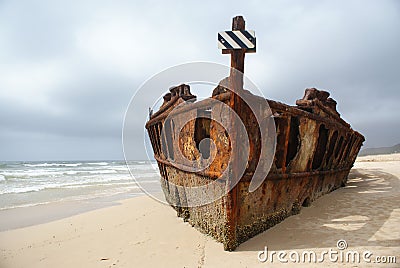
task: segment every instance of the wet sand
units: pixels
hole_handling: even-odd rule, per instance
[[[239,246],[234,252],[224,252],[222,245],[183,222],[181,218],[177,218],[174,210],[145,196],[121,201],[112,206],[86,212],[66,218],[22,228],[0,232],[0,267],[278,267],[283,264],[275,257],[272,263],[270,258],[265,262],[260,262],[256,256],[267,246],[269,251],[297,252],[301,255],[305,251],[315,251],[318,257],[323,251],[338,250],[336,242],[342,239],[347,242],[348,248],[342,251],[373,252],[369,260],[374,261],[376,256],[397,256],[397,264],[379,264],[383,267],[400,267],[400,154],[382,156],[367,156],[358,158],[351,172],[347,186],[322,197],[312,203],[310,207],[302,208],[300,214],[288,218],[279,224]],[[358,263],[333,262],[326,256],[323,263],[294,263],[289,260],[290,267],[350,267],[377,267],[377,263],[367,263],[362,260]],[[24,217],[28,219],[36,215],[35,209],[26,209]]]

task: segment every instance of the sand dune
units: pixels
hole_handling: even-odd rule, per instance
[[[368,156],[358,158],[350,175],[347,186],[317,200],[309,207],[302,209],[300,214],[290,217],[281,223],[241,245],[233,252],[224,252],[222,245],[196,230],[175,215],[174,210],[147,197],[139,197],[123,201],[119,205],[95,210],[60,220],[24,228],[0,232],[0,267],[256,267],[277,267],[282,264],[277,260],[260,262],[256,256],[267,246],[269,251],[302,252],[312,250],[319,254],[330,249],[337,250],[337,240],[344,239],[347,243],[348,249],[362,253],[367,250],[373,253],[371,260],[377,256],[397,256],[397,264],[380,264],[384,267],[400,267],[400,154],[383,156]],[[327,257],[324,262],[308,264],[298,263],[289,265],[295,267],[377,267],[377,263],[355,263],[331,262]]]

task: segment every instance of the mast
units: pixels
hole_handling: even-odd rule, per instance
[[[244,61],[246,52],[255,52],[255,38],[253,34],[245,30],[245,22],[243,16],[235,16],[232,22],[232,31],[220,32],[218,35],[219,47],[223,48],[222,53],[231,55],[231,64],[228,88],[231,93],[229,105],[237,115],[231,115],[232,130],[230,134],[230,138],[239,144],[241,139],[246,137],[240,137],[236,129],[235,122],[238,114],[240,117],[241,105],[242,101],[239,95],[243,88]],[[240,173],[238,161],[247,161],[247,156],[244,156],[242,151],[238,145],[231,148],[231,163],[229,173],[229,177],[226,182],[228,189],[232,189],[225,198],[225,203],[227,210],[227,223],[224,238],[224,249],[230,251],[234,250],[237,246],[237,230],[238,208],[237,204],[238,200],[238,190],[236,182]]]

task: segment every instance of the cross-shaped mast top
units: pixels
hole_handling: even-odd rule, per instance
[[[254,31],[249,31],[245,30],[245,19],[241,16],[237,16],[233,18],[232,25],[232,31],[226,31],[218,33],[218,45],[222,50],[222,54],[231,54],[231,63],[230,80],[231,89],[235,90],[239,90],[243,88],[244,59],[246,52],[256,52],[256,40]]]

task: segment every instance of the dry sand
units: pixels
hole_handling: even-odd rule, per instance
[[[314,250],[317,254],[330,249],[337,250],[336,243],[339,239],[345,239],[348,245],[348,250],[356,250],[362,254],[366,249],[373,253],[371,259],[377,256],[397,256],[397,264],[385,264],[381,267],[400,267],[400,154],[384,156],[368,156],[358,158],[350,175],[348,185],[313,202],[311,206],[301,210],[300,214],[290,217],[283,222],[239,246],[235,252],[224,252],[221,244],[202,234],[176,216],[174,210],[147,197],[139,197],[123,201],[115,206],[94,210],[60,220],[24,228],[0,232],[0,267],[256,267],[276,267],[281,265],[279,261],[260,263],[257,258],[258,253],[267,245],[269,250],[292,252],[296,251],[301,254],[304,250]],[[327,256],[324,263],[302,264],[289,263],[291,267],[376,267],[377,263],[367,264],[362,261],[358,264],[348,263],[332,263]]]

